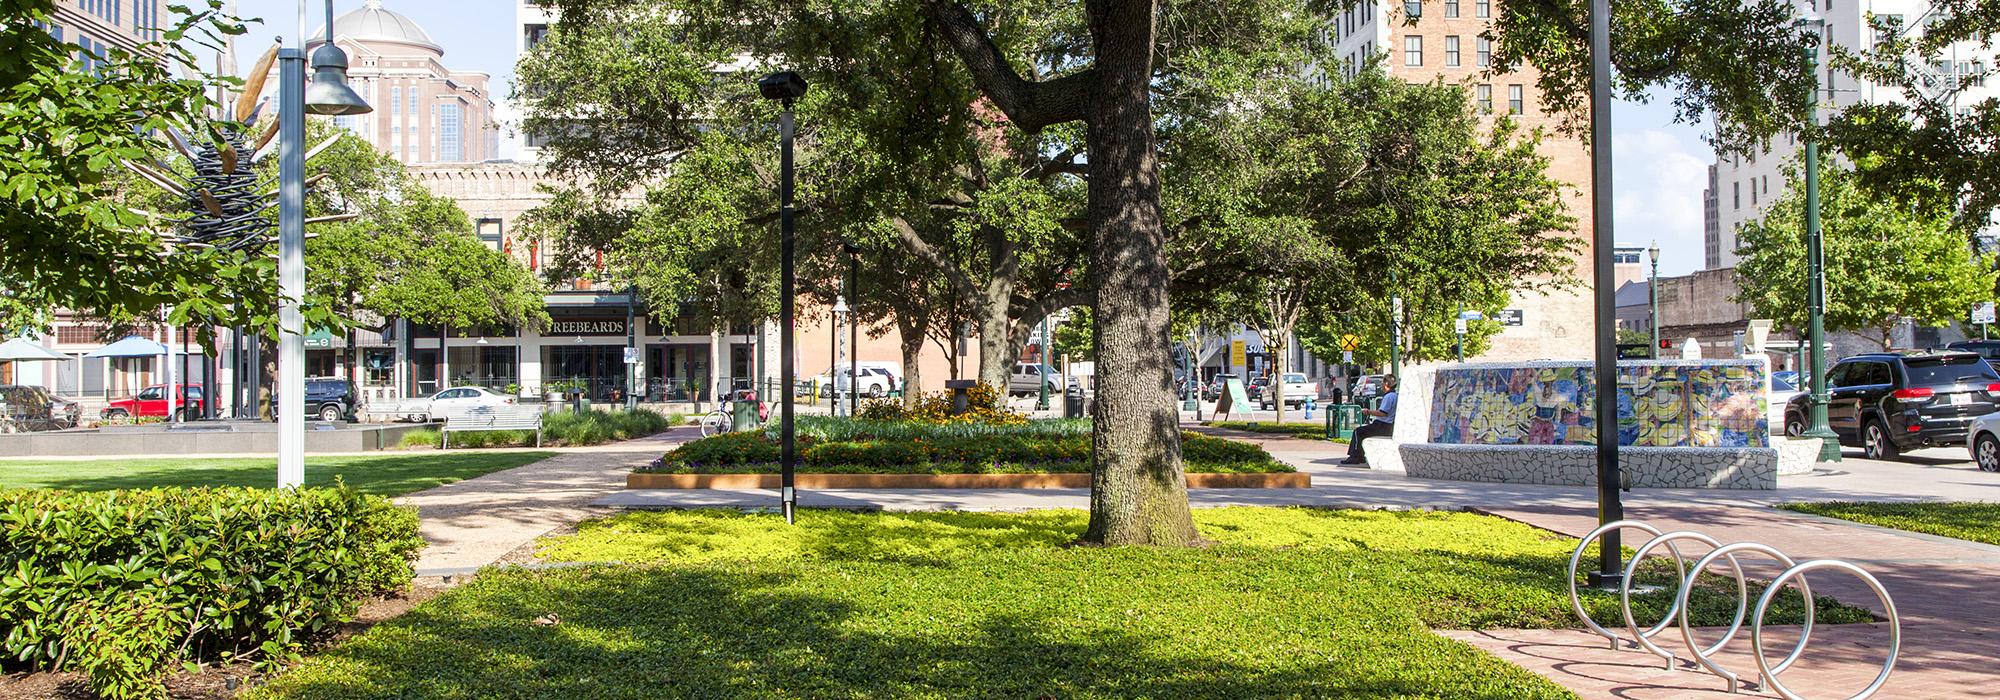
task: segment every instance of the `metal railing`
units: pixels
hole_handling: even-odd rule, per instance
[[[1577,585],[1578,568],[1590,544],[1609,531],[1634,528],[1654,536],[1635,550],[1623,574],[1619,592],[1621,610],[1631,645],[1663,658],[1669,671],[1676,667],[1676,654],[1651,640],[1677,621],[1687,650],[1701,669],[1723,678],[1730,693],[1738,692],[1742,677],[1717,663],[1713,656],[1737,636],[1747,618],[1751,624],[1751,641],[1762,685],[1787,700],[1805,700],[1777,679],[1807,651],[1816,615],[1813,596],[1804,575],[1810,571],[1831,569],[1846,572],[1869,586],[1887,611],[1890,640],[1887,656],[1874,680],[1850,700],[1862,700],[1876,694],[1889,678],[1900,656],[1900,620],[1892,598],[1880,581],[1859,566],[1843,560],[1823,559],[1798,562],[1775,548],[1756,542],[1724,544],[1702,533],[1690,531],[1663,532],[1638,520],[1621,520],[1601,525],[1582,538],[1568,564],[1569,595],[1573,610],[1591,631],[1606,638],[1614,650],[1626,639],[1592,619],[1584,609]],[[1731,624],[1718,640],[1704,647],[1696,638],[1690,619],[1690,597],[1698,575],[1726,558],[1738,584],[1737,609]],[[1673,602],[1659,623],[1642,630],[1631,609],[1631,593],[1640,562],[1651,552],[1663,546],[1674,559],[1680,582]],[[1764,619],[1773,600],[1795,579],[1805,604],[1805,619],[1795,646],[1781,662],[1771,664],[1763,637]],[[1770,582],[1752,610],[1749,605],[1748,584],[1738,554],[1756,554],[1773,560],[1787,568]],[[1700,542],[1711,549],[1690,567],[1674,543],[1681,541]]]

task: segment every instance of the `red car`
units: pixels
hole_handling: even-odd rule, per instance
[[[139,417],[165,417],[169,415],[169,393],[165,384],[146,387],[133,397],[112,400],[102,413],[104,419],[115,419]],[[201,386],[178,384],[182,397],[179,407],[182,413],[183,420],[192,420],[203,415],[203,398]]]

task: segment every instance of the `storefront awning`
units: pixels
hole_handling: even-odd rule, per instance
[[[135,335],[127,337],[87,353],[86,357],[93,358],[132,357],[153,357],[167,354],[168,348],[163,344],[153,340]]]

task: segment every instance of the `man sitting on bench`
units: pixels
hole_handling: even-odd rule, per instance
[[[1398,400],[1398,379],[1393,375],[1384,378],[1385,393],[1381,398],[1377,408],[1363,410],[1363,414],[1375,419],[1369,423],[1356,429],[1350,436],[1348,457],[1339,464],[1353,466],[1367,464],[1364,442],[1367,438],[1392,436]]]

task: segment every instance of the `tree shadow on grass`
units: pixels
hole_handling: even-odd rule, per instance
[[[1326,643],[1292,654],[1248,658],[1193,649],[1188,642],[1143,624],[1109,626],[1032,608],[982,612],[959,619],[939,619],[929,610],[860,606],[848,600],[798,590],[798,574],[758,570],[754,567],[666,568],[626,567],[537,573],[495,572],[335,650],[274,683],[274,697],[574,698],[739,697],[1172,697],[1397,697],[1512,698],[1565,697],[1556,687],[1461,644],[1395,625],[1338,627]],[[561,622],[539,626],[534,620],[551,613]],[[836,568],[815,570],[814,576],[840,575]]]
[[[536,462],[556,454],[551,452],[513,452],[480,454],[429,453],[309,458],[306,468],[306,486],[317,487],[332,486],[337,478],[365,493],[397,496]],[[82,491],[168,487],[275,487],[276,459],[242,458],[190,458],[186,459],[144,459],[105,462],[51,463],[33,465],[57,472],[34,480],[47,488]]]

